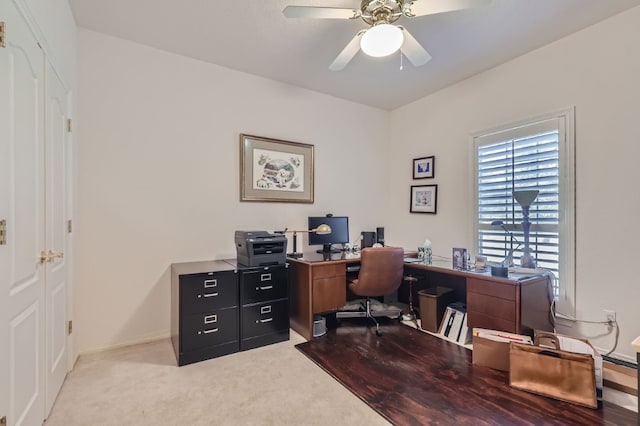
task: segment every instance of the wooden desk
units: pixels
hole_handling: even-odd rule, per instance
[[[359,255],[345,253],[328,255],[319,254],[315,253],[304,253],[303,257],[298,259],[288,258],[287,262],[291,264],[291,287],[290,326],[307,340],[311,340],[313,331],[313,315],[317,314],[335,311],[346,304],[346,268],[349,263],[360,263]]]
[[[418,263],[406,264],[405,274],[409,273],[420,278],[417,285],[418,289],[439,286],[453,288],[457,300],[464,301],[467,306],[467,319],[469,327],[487,328],[522,334],[531,334],[532,330],[553,331],[553,320],[551,316],[551,304],[553,299],[550,279],[547,275],[511,276],[509,279],[491,276],[489,272],[483,273],[454,270],[448,263],[435,261],[433,265],[425,265]],[[415,293],[414,300],[418,300]]]
[[[517,333],[527,333],[535,329],[553,331],[553,326],[550,320],[550,310],[551,296],[549,279],[544,276],[535,276],[522,279],[509,279],[493,277],[486,273],[454,270],[445,263],[434,262],[433,266],[419,263],[405,263],[405,275],[410,274],[419,279],[413,286],[413,300],[418,303],[418,291],[425,288],[440,286],[453,288],[456,299],[467,304],[468,326],[495,329]],[[299,259],[288,258],[291,268],[291,327],[308,341],[312,339],[314,315],[335,311],[346,304],[346,269],[349,264],[357,264],[360,260],[359,255],[347,253],[327,255],[314,253],[306,253]],[[408,288],[402,285],[398,293],[399,301],[406,303],[408,299]]]

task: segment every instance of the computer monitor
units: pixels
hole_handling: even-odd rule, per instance
[[[327,234],[323,234],[309,233],[309,245],[323,245],[323,250],[317,250],[318,253],[337,253],[342,250],[332,249],[332,244],[345,244],[349,242],[348,216],[332,216],[308,217],[308,218],[308,229],[311,230],[316,228],[322,224],[328,225],[331,229],[331,233]]]

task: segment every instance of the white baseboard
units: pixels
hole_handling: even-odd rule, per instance
[[[121,348],[134,345],[140,344],[149,343],[170,338],[172,334],[165,332],[156,335],[148,336],[122,342],[120,342],[105,346],[91,349],[83,351],[78,353],[78,357],[86,355],[90,355],[107,351]]]

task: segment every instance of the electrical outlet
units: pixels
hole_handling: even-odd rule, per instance
[[[607,321],[612,324],[616,322],[616,312],[612,310],[604,310],[604,311],[606,317],[606,321]]]

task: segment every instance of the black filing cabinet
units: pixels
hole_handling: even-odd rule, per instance
[[[289,271],[288,264],[264,267],[244,267],[232,261],[213,261],[178,263],[171,265],[171,337],[178,364],[180,366],[289,339]]]
[[[172,265],[172,341],[179,366],[239,351],[239,297],[237,272],[224,261],[212,261],[210,262],[194,262]]]
[[[274,266],[244,269],[240,271],[241,331],[240,349],[245,350],[289,339],[289,275],[288,264]]]

